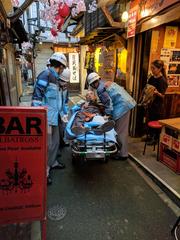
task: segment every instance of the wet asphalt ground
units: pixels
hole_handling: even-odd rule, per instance
[[[66,169],[52,171],[53,180],[53,184],[48,187],[48,209],[56,205],[60,205],[66,210],[64,218],[58,221],[48,219],[47,230],[47,240],[137,240],[169,240],[174,239],[170,233],[172,226],[177,218],[170,208],[162,200],[158,195],[144,180],[130,163],[130,160],[126,161],[109,160],[108,164],[97,161],[92,161],[80,166],[73,166],[71,162],[71,150],[69,146],[63,149],[61,159],[66,165]]]

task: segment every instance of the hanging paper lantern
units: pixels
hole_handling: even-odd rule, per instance
[[[65,18],[63,18],[59,15],[55,15],[54,20],[57,22],[61,21]]]
[[[61,20],[63,18],[59,15],[55,15],[54,20],[54,22],[57,22]]]
[[[58,35],[57,31],[53,28],[51,28],[51,33],[54,37],[58,36]]]
[[[60,16],[64,18],[67,18],[65,17],[69,16],[70,12],[70,9],[66,3],[62,4],[59,4],[59,8],[58,11]]]
[[[64,19],[61,19],[61,21],[58,21],[57,29],[60,31],[64,23]]]
[[[58,30],[60,31],[62,26],[64,23],[64,17],[63,19],[60,15],[56,15],[53,20],[54,21],[54,25],[56,25]]]

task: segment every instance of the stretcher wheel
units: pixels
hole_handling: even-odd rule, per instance
[[[77,162],[78,161],[76,156],[72,154],[72,163],[74,166]]]
[[[108,161],[108,157],[106,155],[103,160],[103,163],[107,163]]]
[[[79,165],[83,163],[84,161],[84,160],[82,156],[79,156],[72,154],[72,164],[75,165]]]

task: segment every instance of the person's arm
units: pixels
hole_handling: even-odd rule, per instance
[[[162,80],[160,83],[160,90],[159,91],[156,89],[155,88],[154,94],[159,97],[162,98],[164,98],[166,90],[168,86],[166,81],[163,79]]]
[[[154,95],[158,96],[159,97],[164,98],[165,95],[161,93],[156,89],[154,91]]]
[[[64,100],[63,99],[63,104],[62,108],[61,117],[62,121],[66,123],[67,121],[68,123],[68,113],[69,109],[68,102],[69,98],[68,97],[68,93],[67,88],[66,90],[62,92]]]
[[[46,89],[49,83],[49,77],[47,73],[45,72],[44,72],[39,75],[35,84],[34,91],[32,97],[32,106],[42,106],[42,101],[46,91]]]
[[[66,115],[68,114],[69,108],[68,104],[69,98],[69,94],[67,90],[64,91],[66,91],[65,94],[64,98],[65,98],[63,105],[63,114]]]
[[[100,100],[104,106],[105,107],[105,111],[106,115],[112,115],[113,107],[112,101],[110,97],[105,88],[104,86],[103,88],[98,91],[97,92]]]

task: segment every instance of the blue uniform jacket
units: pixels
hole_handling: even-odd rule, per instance
[[[61,117],[68,114],[69,109],[68,104],[69,98],[69,94],[67,89],[63,90],[64,89],[60,88],[61,97],[62,103],[62,107],[61,114],[60,112]]]
[[[135,107],[136,103],[134,99],[130,96],[124,88],[113,82],[108,86],[106,88],[106,83],[101,80],[97,90],[97,93],[101,101],[104,105],[106,114],[111,115],[112,115],[113,119],[116,120],[120,118],[126,113],[130,110]]]
[[[48,111],[47,115],[48,119],[48,125],[58,126],[58,118],[61,113],[62,109],[62,98],[61,91],[59,91],[59,82],[58,84],[59,75],[55,72],[53,68],[51,68],[45,70],[39,74],[36,81],[32,98],[32,106],[47,106]]]

